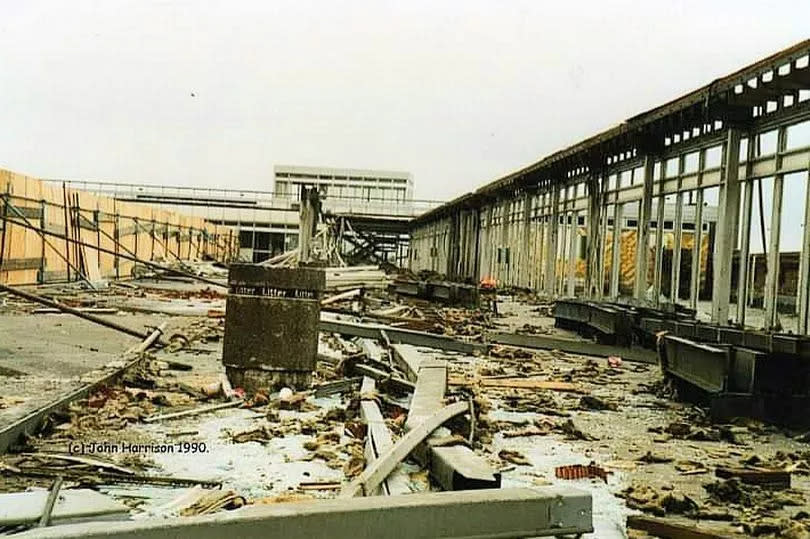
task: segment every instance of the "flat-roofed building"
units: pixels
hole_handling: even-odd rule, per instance
[[[299,166],[278,165],[274,166],[274,194],[278,197],[300,200],[301,187],[306,186],[313,186],[319,189],[323,201],[338,200],[347,202],[376,204],[374,203],[411,202],[413,198],[413,180],[410,172]]]

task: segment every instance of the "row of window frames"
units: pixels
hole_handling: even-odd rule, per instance
[[[625,227],[632,228],[636,228],[639,222],[635,219],[624,219]],[[682,222],[682,230],[695,230],[695,224],[691,222]],[[671,220],[664,220],[664,230],[674,230],[674,222]],[[571,224],[571,216],[567,217],[561,216],[559,220],[559,224]],[[577,226],[585,226],[585,217],[581,216],[577,217]],[[651,229],[657,229],[657,221],[651,221],[649,225]],[[607,224],[610,228],[614,223],[614,218],[608,218]],[[703,223],[703,230],[708,231],[708,223]],[[493,225],[501,224],[499,219],[497,220],[493,220]],[[548,221],[547,217],[544,221]]]
[[[312,179],[327,180],[331,181],[336,180],[343,180],[363,182],[374,182],[399,183],[407,183],[409,180],[402,178],[392,178],[360,177],[336,176],[315,175],[309,174],[300,174],[278,173],[274,176],[278,178],[303,179]]]

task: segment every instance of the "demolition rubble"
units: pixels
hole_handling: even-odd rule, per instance
[[[329,269],[231,265],[230,271],[199,263],[198,271],[223,284],[219,289],[192,279],[156,272],[90,292],[77,285],[40,287],[27,293],[52,300],[58,307],[48,310],[10,288],[1,296],[3,325],[14,329],[10,345],[20,352],[2,361],[0,507],[25,506],[27,511],[0,509],[2,534],[36,537],[48,495],[58,496],[49,516],[51,529],[72,533],[76,522],[99,519],[138,526],[161,521],[170,529],[178,520],[193,523],[200,515],[243,514],[264,506],[307,507],[329,499],[351,513],[351,499],[418,496],[433,504],[431,494],[442,490],[452,497],[437,500],[471,510],[474,492],[501,492],[505,503],[535,493],[530,503],[539,509],[550,496],[559,502],[552,518],[490,514],[492,533],[534,534],[595,533],[603,538],[627,527],[634,536],[671,530],[669,538],[700,531],[702,537],[765,536],[806,537],[810,524],[806,495],[810,462],[810,439],[801,428],[736,417],[717,422],[706,407],[680,398],[677,380],[636,349],[625,357],[613,354],[622,344],[599,344],[572,327],[569,312],[519,290],[486,291],[497,298],[497,312],[466,284],[451,302],[399,291],[413,282],[434,290],[448,284],[432,275],[383,275],[387,286],[337,291],[326,286],[326,273],[346,275],[373,270],[347,267]],[[148,336],[143,340],[73,315],[95,315]],[[30,370],[50,357],[66,358],[38,376]],[[522,347],[499,343],[508,337],[525,340]],[[40,344],[26,349],[33,335]]]

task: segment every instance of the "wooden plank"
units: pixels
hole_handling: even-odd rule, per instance
[[[491,387],[540,390],[550,390],[579,393],[588,393],[585,389],[575,383],[524,378],[485,378],[469,379],[458,377],[451,377],[448,382],[450,386],[458,386],[479,385],[485,387]]]
[[[733,478],[738,478],[744,483],[768,486],[775,488],[790,488],[791,482],[791,476],[790,472],[784,470],[780,470],[759,468],[755,469],[734,467],[721,467],[715,468],[715,476],[726,479]]]
[[[729,539],[735,536],[722,534],[692,526],[677,523],[671,520],[640,515],[631,515],[627,517],[627,528],[644,531],[656,537],[667,539]]]

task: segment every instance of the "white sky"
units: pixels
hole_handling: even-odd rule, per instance
[[[253,1],[36,1],[0,0],[0,166],[39,177],[260,189],[271,189],[273,164],[395,169],[413,172],[417,198],[448,199],[808,37],[810,2],[712,1],[583,2],[505,1]]]

